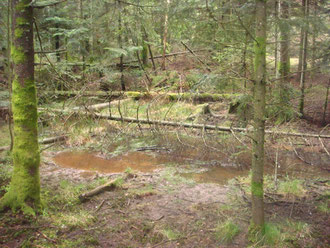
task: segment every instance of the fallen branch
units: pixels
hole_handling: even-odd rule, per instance
[[[82,202],[86,201],[90,198],[101,193],[105,191],[111,191],[118,187],[118,179],[115,179],[102,185],[88,192],[84,193],[80,195],[79,196],[79,200]]]
[[[211,72],[211,70],[206,63],[201,60],[194,52],[194,51],[189,48],[185,43],[181,41],[182,45],[194,56],[195,56],[196,59],[202,64],[203,64],[208,71]]]
[[[121,104],[131,99],[128,98],[127,99],[115,101],[113,101],[105,103],[98,104],[85,106],[81,106],[72,108],[73,111],[85,110],[88,111],[95,111],[108,107],[116,105]]]
[[[210,130],[230,132],[234,131],[239,132],[244,132],[248,133],[253,131],[253,129],[240,128],[230,127],[226,127],[213,125],[201,124],[196,124],[180,122],[164,121],[141,119],[139,119],[124,117],[123,118],[115,116],[111,116],[100,114],[95,114],[95,117],[102,119],[106,119],[116,121],[120,121],[133,123],[146,124],[150,124],[164,126],[180,127],[193,128],[202,129],[204,128]],[[319,138],[319,137],[329,139],[330,135],[309,134],[307,133],[296,133],[286,132],[272,131],[266,130],[265,133],[268,134],[276,135],[287,136],[306,137]]]
[[[164,126],[179,127],[193,128],[200,129],[220,131],[229,132],[235,131],[238,132],[243,132],[248,133],[253,132],[253,128],[246,128],[228,127],[220,126],[205,124],[196,124],[183,122],[163,121],[147,119],[143,119],[139,118],[139,119],[127,117],[117,116],[111,116],[103,114],[91,113],[84,113],[87,115],[101,119],[105,119],[115,121],[126,122],[131,123],[144,124]],[[285,132],[265,130],[265,134],[268,134],[284,136],[306,137],[315,138],[321,138],[330,139],[330,135],[329,135],[302,133]],[[50,110],[59,113],[69,113],[76,112],[78,111],[54,109]]]
[[[41,3],[34,3],[37,1],[32,1],[30,5],[34,8],[41,9],[47,7],[56,5],[67,1],[68,0],[62,0],[60,1],[56,1]]]
[[[325,146],[321,138],[319,136],[319,140],[323,148],[327,154],[329,157],[330,155],[330,154],[326,147]]]
[[[39,144],[51,144],[57,142],[63,141],[66,140],[67,136],[58,136],[54,137],[48,138],[41,140],[39,140]],[[0,152],[6,150],[7,150],[11,147],[9,146],[2,146],[4,147],[0,147]]]

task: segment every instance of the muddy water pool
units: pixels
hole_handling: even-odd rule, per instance
[[[166,158],[159,156],[154,156],[150,154],[139,152],[133,152],[118,156],[106,159],[99,157],[95,154],[87,152],[62,152],[55,156],[53,160],[56,164],[65,168],[70,168],[89,171],[95,171],[103,173],[120,173],[125,171],[128,167],[134,170],[142,172],[151,172],[155,170],[160,168],[163,164],[169,162]]]
[[[182,165],[186,165],[187,161],[182,160],[172,157],[174,156],[142,152],[131,152],[121,155],[112,157],[108,159],[102,158],[93,153],[81,151],[79,152],[62,152],[53,157],[53,161],[58,165],[65,168],[71,168],[85,171],[86,173],[90,172],[111,173],[123,173],[128,167],[136,171],[147,173],[159,169],[164,169],[167,163],[176,163],[179,169]],[[228,166],[214,165],[208,166],[206,161],[203,166],[205,170],[188,170],[188,173],[180,172],[179,175],[193,180],[200,183],[209,183],[226,184],[229,180],[238,176],[247,176],[249,173],[249,168],[239,168]],[[305,165],[296,160],[288,160],[285,166],[278,168],[278,174],[280,177],[287,176],[292,176],[306,178],[311,178],[329,176],[329,173],[316,166]],[[265,174],[272,175],[274,174],[274,165],[265,165]],[[194,164],[194,161],[189,160],[189,164]]]

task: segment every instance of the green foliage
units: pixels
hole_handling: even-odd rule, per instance
[[[276,121],[276,124],[280,124],[284,122],[287,122],[299,115],[296,111],[292,103],[291,102],[292,99],[298,96],[298,92],[291,87],[286,85],[285,89],[281,89],[277,88],[272,91],[272,100],[271,104],[267,105],[266,108],[266,113],[267,117],[271,119]]]
[[[239,226],[230,219],[228,219],[224,223],[220,223],[216,226],[215,233],[216,239],[222,242],[229,243],[231,243],[235,237],[239,234],[240,230]]]
[[[103,48],[106,50],[110,52],[112,58],[118,58],[122,56],[127,56],[135,54],[135,52],[143,50],[143,47],[141,46],[130,46],[122,49],[120,48],[115,48],[109,47]]]

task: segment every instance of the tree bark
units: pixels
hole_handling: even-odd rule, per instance
[[[147,66],[148,64],[148,36],[144,27],[142,25],[141,29],[142,35],[142,48],[143,46],[142,55],[142,62],[144,66]]]
[[[57,62],[60,62],[61,58],[59,50],[60,50],[60,37],[61,36],[57,35],[55,37],[55,46],[56,56]],[[59,27],[58,23],[55,24],[56,32],[58,32]],[[55,5],[55,12],[57,15],[57,5]]]
[[[280,48],[280,61],[278,67],[280,77],[279,86],[279,103],[283,106],[288,106],[290,98],[289,100],[288,86],[289,82],[290,64],[290,57],[289,53],[290,43],[290,27],[288,23],[289,15],[289,7],[287,2],[282,0],[280,3],[280,31],[281,35]]]
[[[318,5],[316,0],[314,0],[313,7],[313,16],[314,18],[312,27],[313,27],[312,39],[311,62],[311,69],[312,67],[311,75],[311,79],[313,82],[316,72],[317,72],[316,65],[316,45],[317,27],[316,23],[317,11],[317,7]]]
[[[167,42],[168,24],[168,14],[169,10],[170,0],[165,0],[166,5],[165,9],[164,24],[163,41],[163,53],[162,66],[162,70],[166,70],[166,54]]]
[[[306,73],[307,67],[307,57],[308,37],[308,29],[309,23],[308,19],[309,13],[309,0],[304,0],[304,12],[305,22],[303,36],[302,56],[302,66],[300,74],[300,91],[299,112],[302,118],[304,115],[304,108],[305,88]]]
[[[119,8],[118,17],[118,30],[119,28],[118,41],[119,46],[122,50],[123,47],[122,36],[122,15],[121,17],[122,10],[121,1],[118,0],[117,2],[118,4],[118,10]],[[125,92],[126,88],[124,80],[124,75],[123,73],[124,69],[124,65],[123,61],[124,59],[124,55],[121,55],[120,58],[120,66],[121,78],[120,76],[121,88],[123,92],[124,90]]]
[[[300,36],[299,53],[298,70],[297,68],[299,78],[301,77],[303,54],[303,50],[304,34],[304,28],[303,26],[301,27]],[[302,2],[302,13],[303,19],[305,16],[305,0],[301,0]]]
[[[324,109],[322,119],[322,123],[325,127],[326,123],[327,107],[328,105],[329,92],[330,84],[330,79],[329,79],[327,87],[325,100],[324,105]]]
[[[275,50],[274,54],[275,58],[275,78],[278,79],[279,77],[278,63],[279,55],[279,42],[278,44],[279,36],[279,18],[280,4],[280,0],[275,0],[275,20],[276,24],[275,25]]]
[[[252,169],[251,191],[252,205],[252,219],[250,228],[251,234],[263,234],[264,230],[264,217],[263,186],[264,155],[265,116],[265,105],[266,83],[266,30],[267,26],[266,5],[266,0],[256,0],[256,23],[255,46],[255,56],[254,60],[255,74],[254,97],[254,114],[253,127],[254,125],[253,144]]]
[[[38,140],[37,117],[37,109],[36,88],[34,80],[34,59],[33,36],[33,9],[31,6],[31,0],[12,0],[12,9],[13,13],[12,20],[12,50],[11,54],[13,63],[13,76],[12,102],[14,125],[14,145],[12,155],[14,168],[8,192],[4,196],[0,201],[0,210],[7,208],[11,208],[14,210],[21,210],[27,214],[33,214],[41,208],[40,199],[40,187],[39,172],[40,156]]]

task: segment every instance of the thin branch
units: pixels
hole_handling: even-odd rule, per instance
[[[154,8],[159,6],[147,5],[141,5],[137,4],[124,1],[120,0],[117,1],[120,2],[124,4],[133,6],[141,8]]]
[[[36,0],[35,0],[31,2],[30,5],[31,6],[34,8],[39,9],[41,9],[47,7],[56,5],[67,1],[67,0],[58,1],[47,3],[36,3]]]

